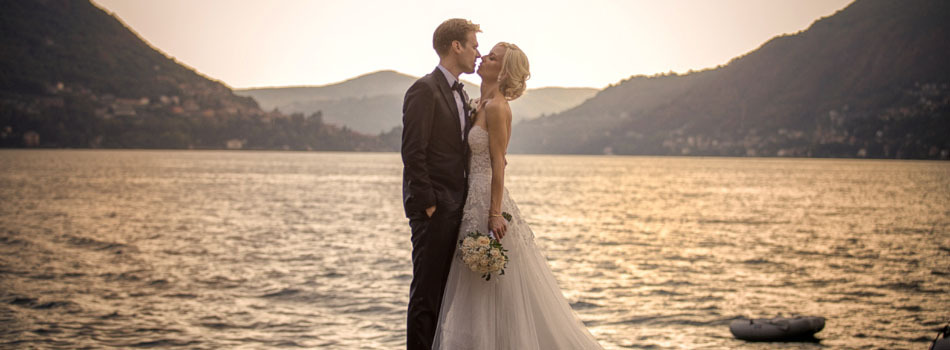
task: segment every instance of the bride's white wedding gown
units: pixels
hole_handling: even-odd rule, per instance
[[[512,215],[505,237],[501,241],[510,258],[504,275],[495,275],[487,282],[477,273],[472,271],[460,261],[458,250],[452,263],[446,285],[433,348],[446,350],[469,349],[525,350],[530,349],[548,350],[565,349],[602,349],[573,311],[560,290],[547,262],[535,244],[534,236],[505,188],[502,203],[502,211]],[[491,196],[491,170],[487,131],[479,126],[473,126],[468,139],[471,150],[469,189],[459,233],[459,239],[471,231],[488,232],[488,214]]]

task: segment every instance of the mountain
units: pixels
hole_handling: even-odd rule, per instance
[[[346,127],[369,135],[390,130],[401,125],[401,110],[405,92],[417,78],[393,71],[380,71],[361,76],[338,83],[321,86],[256,88],[234,90],[237,94],[254,98],[266,110],[277,109],[284,112],[308,114],[321,112],[326,122]],[[522,97],[512,103],[513,119],[516,122],[562,111],[579,104],[596,93],[597,89],[587,88],[543,88],[528,90]],[[464,80],[466,92],[473,98],[479,96],[479,85]]]
[[[281,87],[242,89],[235,89],[236,94],[255,98],[265,110],[277,110],[288,113],[298,113],[309,114],[320,112],[326,122],[343,126],[367,134],[374,134],[390,130],[401,123],[401,108],[403,95],[408,88],[417,78],[393,71],[380,71],[363,75],[343,82],[321,86]]]
[[[237,94],[252,97],[260,103],[264,109],[271,109],[309,101],[329,101],[353,98],[361,98],[385,95],[401,95],[418,78],[389,70],[362,75],[339,83],[320,86],[275,87],[240,89],[234,89]]]
[[[545,88],[530,89],[526,90],[524,94],[516,100],[511,102],[513,117],[513,123],[537,118],[546,115],[553,114],[567,110],[580,104],[596,94],[599,90],[592,88],[575,88],[553,87],[543,87]]]
[[[835,14],[814,22],[806,31],[774,38],[753,51],[717,68],[681,75],[635,76],[611,86],[580,105],[555,115],[516,124],[510,150],[514,152],[537,153],[764,156],[853,157],[945,159],[950,155],[950,45],[950,2],[939,0],[858,0]]]
[[[363,149],[391,149],[380,144],[380,138],[364,136],[323,123],[320,115],[289,115],[262,111],[252,98],[235,95],[230,88],[220,82],[207,78],[151,47],[114,17],[86,0],[33,0],[29,1],[3,1],[0,6],[0,147],[216,148],[267,148],[348,150]]]

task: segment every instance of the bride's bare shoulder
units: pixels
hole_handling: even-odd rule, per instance
[[[486,113],[487,111],[486,116],[492,120],[499,120],[506,121],[511,118],[511,110],[508,101],[502,98],[493,98],[483,101]]]

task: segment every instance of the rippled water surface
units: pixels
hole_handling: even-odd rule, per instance
[[[396,153],[201,152],[197,151],[0,151],[0,347],[51,348],[113,347],[394,349],[404,348],[405,312],[411,275],[409,231],[400,204],[401,164]],[[507,186],[524,213],[573,307],[605,348],[696,349],[924,349],[950,314],[950,163],[838,160],[536,156],[510,156]],[[731,338],[728,322],[743,316],[770,317],[778,315],[820,315],[829,318],[818,343],[747,343]]]

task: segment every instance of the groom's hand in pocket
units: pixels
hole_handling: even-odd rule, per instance
[[[434,205],[430,207],[425,209],[426,214],[428,218],[431,218],[436,209],[436,206]]]

